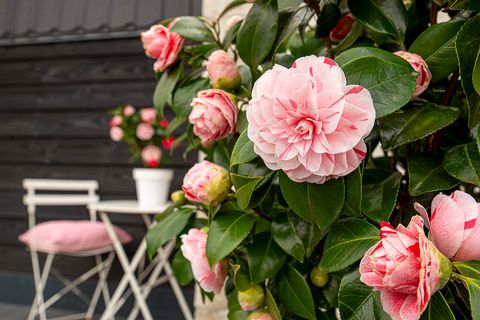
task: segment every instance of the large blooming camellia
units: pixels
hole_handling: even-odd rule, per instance
[[[347,85],[343,70],[331,59],[324,57],[307,56],[296,60],[290,69],[277,65],[259,78],[253,88],[252,99],[247,110],[248,128],[248,137],[253,141],[255,152],[261,156],[268,168],[275,170],[283,170],[293,181],[300,182],[323,183],[329,179],[347,175],[358,167],[366,155],[366,146],[363,140],[373,128],[375,117],[375,111],[370,93],[364,88],[358,85]]]

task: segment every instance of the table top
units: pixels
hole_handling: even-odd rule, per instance
[[[89,207],[97,212],[113,213],[130,214],[158,214],[163,212],[170,204],[170,202],[160,206],[148,208],[139,207],[137,200],[108,200],[106,201],[101,201],[91,204]]]

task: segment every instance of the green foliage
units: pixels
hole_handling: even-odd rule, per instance
[[[172,261],[172,269],[177,280],[178,280],[179,284],[183,286],[188,284],[193,281],[194,278],[192,270],[190,263],[183,255],[181,251],[177,251]]]
[[[178,19],[171,28],[171,30],[179,34],[185,38],[191,40],[203,42],[203,41],[210,42],[214,42],[215,38],[210,28],[200,18],[196,17],[187,16],[183,16],[178,18]]]
[[[360,276],[358,271],[355,271],[344,276],[341,282],[339,292],[339,306],[341,317],[344,320],[376,319],[374,311],[374,293],[372,289],[364,284],[360,281]]]
[[[157,83],[153,97],[153,104],[155,108],[159,113],[161,118],[163,118],[164,112],[165,104],[171,104],[172,98],[172,94],[177,83],[183,74],[183,64],[177,64],[177,65],[163,73],[160,79]]]
[[[422,315],[421,320],[434,320],[438,319],[447,320],[454,320],[456,319],[448,303],[445,299],[441,292],[437,292],[432,296],[428,306],[424,313]]]
[[[463,145],[456,146],[448,150],[444,157],[443,164],[444,169],[452,176],[459,180],[473,184],[480,185],[480,155],[476,143],[471,143]]]
[[[209,88],[209,79],[199,78],[187,82],[181,85],[175,90],[173,98],[172,108],[175,113],[177,119],[183,120],[187,119],[192,109],[191,104],[193,98],[196,97],[198,92],[205,89]]]
[[[265,279],[273,277],[282,267],[286,259],[286,255],[277,245],[273,239],[272,234],[265,232],[255,236],[252,243],[247,246],[247,256],[250,273],[250,278],[252,283],[259,283],[265,280]]]
[[[458,279],[464,282],[468,291],[470,303],[472,318],[476,320],[480,319],[480,261],[465,261],[463,262],[458,262],[454,263],[454,267],[459,271],[460,275],[455,275]]]
[[[371,219],[377,222],[386,221],[388,220],[396,204],[397,196],[402,176],[399,172],[394,172],[386,179],[378,183],[364,185],[363,189],[362,208],[363,213]]]
[[[302,240],[297,230],[296,220],[293,214],[289,213],[286,214],[282,213],[277,215],[272,222],[271,230],[273,238],[278,245],[286,252],[292,256],[299,261],[303,262],[305,254],[305,248]]]
[[[238,165],[239,164],[248,162],[254,159],[259,156],[254,152],[253,146],[253,142],[248,139],[247,129],[245,129],[240,136],[234,146],[231,156],[231,160],[230,166]]]

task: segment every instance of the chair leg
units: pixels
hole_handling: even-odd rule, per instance
[[[106,285],[106,280],[112,264],[114,256],[114,252],[111,252],[105,260],[106,261],[102,261],[102,257],[99,255],[95,256],[97,266],[102,264],[102,268],[98,271],[99,277],[98,281],[94,292],[88,309],[86,315],[86,319],[91,319],[98,303],[98,301],[103,290]]]
[[[28,316],[28,320],[33,320],[38,313],[41,320],[46,320],[46,311],[44,305],[44,300],[43,291],[50,271],[54,256],[54,254],[50,253],[47,256],[43,270],[43,272],[41,272],[39,260],[37,251],[33,250],[30,251],[31,255],[33,272],[34,275],[35,289],[36,292],[34,300]]]

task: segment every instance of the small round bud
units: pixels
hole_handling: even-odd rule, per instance
[[[241,83],[241,79],[238,67],[233,57],[232,57],[226,52],[222,50],[216,50],[209,56],[206,67],[209,77],[214,88],[222,89],[226,90],[231,89],[238,87]]]
[[[247,320],[273,320],[272,316],[266,311],[262,310],[260,311],[256,311],[250,314]]]
[[[177,205],[182,205],[186,203],[186,199],[185,194],[182,190],[178,190],[171,193],[171,198],[172,202],[176,204]]]
[[[310,275],[310,279],[313,284],[318,287],[323,287],[328,283],[329,277],[328,273],[324,271],[318,267],[315,267],[311,270]]]
[[[247,311],[252,311],[258,308],[263,305],[264,301],[264,289],[259,285],[257,284],[244,291],[238,291],[238,301],[242,310]]]

